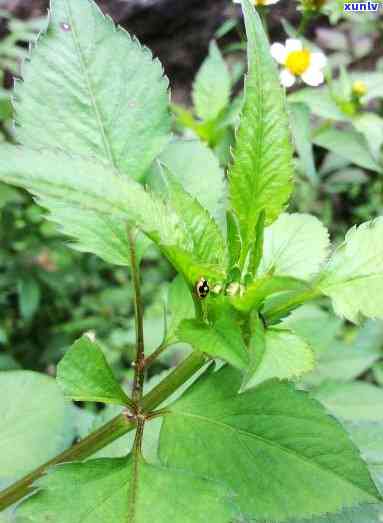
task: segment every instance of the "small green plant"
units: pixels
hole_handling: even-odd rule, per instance
[[[337,314],[355,323],[364,318],[383,318],[383,217],[350,229],[343,243],[331,253],[327,229],[311,215],[283,213],[292,190],[293,165],[286,100],[261,22],[249,0],[242,0],[248,43],[248,68],[244,103],[227,182],[200,142],[193,143],[196,169],[186,169],[183,154],[189,146],[183,141],[169,143],[170,118],[167,81],[160,65],[144,47],[102,15],[90,0],[51,0],[50,31],[39,39],[15,89],[17,146],[3,145],[0,156],[0,180],[29,190],[79,250],[94,253],[111,264],[129,266],[133,284],[136,336],[133,388],[127,392],[116,379],[97,341],[86,334],[71,347],[58,366],[57,381],[69,399],[121,406],[119,414],[59,455],[76,432],[53,381],[33,373],[13,370],[0,376],[2,392],[11,408],[5,422],[3,482],[10,485],[0,494],[0,509],[6,509],[32,492],[15,510],[19,521],[100,522],[201,522],[299,521],[319,516],[323,522],[378,511],[381,498],[365,461],[344,427],[313,397],[292,384],[315,368],[315,356],[307,337],[287,315],[311,301],[328,296]],[[145,352],[144,321],[138,231],[154,242],[179,274],[169,293],[170,321],[166,321],[163,343],[151,354]],[[149,367],[174,343],[188,343],[194,351],[156,385],[144,382]],[[14,458],[12,454],[14,420],[21,417],[28,446]],[[118,457],[102,454],[121,439]],[[203,178],[213,173],[206,192]],[[122,437],[135,430],[133,443]],[[47,408],[38,409],[42,398],[47,398]],[[196,156],[201,152],[210,164]],[[143,186],[151,179],[151,191]],[[49,461],[33,471],[44,459]]]

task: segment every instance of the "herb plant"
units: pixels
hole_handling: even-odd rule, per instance
[[[283,213],[292,190],[293,158],[285,96],[261,21],[248,0],[242,0],[248,43],[248,67],[244,103],[227,180],[214,178],[206,206],[206,194],[194,180],[205,177],[204,169],[192,173],[194,182],[186,181],[180,162],[157,161],[170,139],[168,85],[159,62],[135,40],[102,15],[90,0],[52,0],[50,30],[40,37],[15,89],[16,138],[20,146],[3,145],[0,156],[0,180],[29,190],[79,250],[94,253],[111,264],[128,266],[132,276],[136,325],[136,351],[132,391],[125,390],[116,379],[97,341],[85,334],[68,351],[58,366],[57,381],[69,399],[123,406],[122,412],[68,449],[9,486],[0,495],[0,508],[4,510],[31,493],[16,509],[17,521],[98,522],[201,522],[299,521],[319,517],[322,522],[346,521],[349,516],[375,511],[381,498],[366,464],[343,426],[311,395],[291,383],[315,368],[315,358],[306,336],[300,334],[289,313],[322,296],[330,297],[336,314],[353,322],[366,318],[383,318],[383,217],[350,229],[343,243],[331,254],[328,233],[320,221],[309,215]],[[170,300],[172,313],[162,343],[150,356],[145,351],[140,266],[141,232],[155,243],[179,274]],[[53,382],[22,371],[10,371],[1,377],[2,391],[12,404],[24,392],[19,411],[21,418],[31,411],[33,394],[49,388],[50,412],[35,409],[26,434],[43,461],[69,443],[62,436],[66,406],[53,392]],[[194,348],[190,355],[156,385],[144,383],[148,367],[175,342],[186,342]],[[134,440],[119,457],[100,457],[100,452],[133,430]],[[148,191],[142,183],[152,169],[158,179]],[[14,475],[20,478],[26,464],[20,458]],[[40,419],[38,443],[30,429]],[[12,462],[6,462],[8,479],[12,476]],[[158,438],[152,429],[159,421],[161,425]],[[35,456],[29,455],[28,469]],[[45,443],[41,429],[46,426]]]

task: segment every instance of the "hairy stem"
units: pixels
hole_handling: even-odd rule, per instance
[[[135,238],[131,229],[128,229],[127,233],[130,247],[130,253],[131,269],[135,298],[134,302],[135,315],[136,337],[136,353],[133,388],[133,401],[138,402],[142,399],[144,379],[145,372],[144,365],[145,356],[144,351],[143,309],[143,305],[141,293],[140,280],[139,265],[137,260]]]
[[[121,414],[79,442],[72,447],[36,469],[0,493],[0,511],[5,509],[35,490],[33,482],[46,473],[50,466],[73,461],[82,461],[136,427],[136,420],[125,414]],[[169,397],[209,361],[205,355],[199,352],[193,352],[168,376],[142,399],[142,411],[149,413]]]

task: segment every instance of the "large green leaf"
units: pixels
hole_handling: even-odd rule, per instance
[[[315,216],[303,214],[282,214],[277,221],[265,229],[264,234],[263,255],[259,269],[259,275],[268,274],[274,274],[280,276],[289,276],[302,279],[308,279],[316,273],[327,257],[329,248],[329,238],[327,230]]]
[[[249,362],[247,350],[243,340],[239,326],[228,316],[224,316],[216,321],[214,325],[210,326],[199,320],[183,320],[178,328],[177,335],[180,340],[190,344],[194,349],[205,353],[215,358],[221,358],[237,368],[242,369],[246,368]]]
[[[0,373],[0,418],[1,422],[0,451],[0,479],[4,480],[8,478],[17,479],[52,458],[71,444],[74,436],[74,427],[69,406],[66,402],[63,395],[53,379],[48,376],[29,371],[9,371]]]
[[[122,236],[128,222],[135,224],[155,242],[178,270],[183,273],[192,285],[203,275],[209,279],[222,278],[224,267],[213,266],[198,259],[194,254],[194,245],[181,219],[173,209],[159,198],[145,191],[141,185],[129,178],[120,176],[110,167],[102,163],[54,150],[45,151],[14,147],[9,145],[4,145],[1,150],[0,163],[0,179],[8,183],[24,187],[38,197],[39,203],[51,211],[50,218],[61,226],[63,232],[74,237],[83,250],[94,252],[107,259],[113,259],[116,252],[117,262],[128,255],[128,247],[126,238]],[[99,231],[104,237],[101,241],[98,236]]]
[[[336,314],[358,323],[361,315],[373,318],[383,318],[383,216],[375,220],[365,223],[348,231],[344,242],[333,254],[319,279],[318,289],[331,298]]]
[[[154,61],[149,50],[142,47],[123,30],[115,27],[111,19],[104,17],[95,3],[90,0],[51,0],[51,13],[49,31],[39,39],[30,59],[23,67],[23,82],[17,83],[15,91],[16,103],[16,135],[19,142],[29,146],[60,147],[67,151],[93,157],[111,164],[121,172],[137,179],[142,175],[159,153],[168,140],[170,121],[168,106],[168,84],[159,61]]]
[[[184,279],[181,275],[178,275],[172,282],[169,287],[166,307],[166,311],[170,316],[167,326],[166,339],[167,342],[172,342],[178,340],[176,332],[181,321],[185,319],[192,319],[195,315],[195,308],[192,296],[188,287]]]
[[[205,523],[207,516],[212,523],[232,523],[234,514],[229,492],[222,486],[206,479],[196,477],[182,471],[171,470],[161,467],[149,465],[140,458],[135,463],[131,458],[94,459],[84,464],[76,463],[64,465],[55,468],[37,483],[41,490],[25,501],[17,511],[18,516],[26,518],[26,522],[42,523],[48,521],[56,521],[62,523],[86,523],[90,522],[105,523],[166,523],[170,521],[188,523]]]
[[[269,44],[259,17],[248,0],[242,0],[248,40],[248,74],[245,87],[245,101],[234,151],[234,162],[229,172],[231,205],[239,219],[243,241],[244,259],[251,241],[259,215],[263,209],[266,213],[266,223],[269,224],[275,220],[283,208],[290,194],[292,187],[293,168],[292,159],[293,149],[290,141],[289,126],[284,93],[281,87],[277,69],[269,51]]]
[[[126,395],[114,376],[113,372],[108,364],[104,355],[101,349],[97,343],[90,340],[88,336],[85,335],[74,343],[59,363],[57,371],[57,379],[65,394],[76,401],[90,401],[115,404],[124,405],[129,401]]]
[[[296,391],[292,385],[271,380],[263,383],[254,389],[238,395],[241,378],[233,369],[227,367],[210,376],[205,373],[199,381],[191,387],[181,399],[169,408],[169,413],[164,418],[160,443],[160,456],[164,464],[187,469],[196,474],[205,476],[227,484],[237,495],[237,501],[242,512],[251,520],[284,520],[294,517],[308,517],[319,514],[335,512],[344,507],[356,506],[363,502],[372,503],[378,501],[379,497],[366,466],[361,459],[357,450],[337,421],[327,415],[322,406],[303,392]]]
[[[206,58],[197,74],[193,87],[193,99],[197,116],[203,120],[212,120],[218,117],[220,113],[228,104],[230,99],[231,85],[231,80],[228,68],[214,40],[210,45],[208,58]]]
[[[315,360],[314,353],[304,340],[290,331],[278,328],[270,328],[265,331],[264,346],[261,346],[258,354],[256,345],[254,349],[258,355],[257,362],[254,366],[253,373],[247,380],[246,388],[250,388],[270,378],[287,379],[293,380],[312,370],[315,364]]]

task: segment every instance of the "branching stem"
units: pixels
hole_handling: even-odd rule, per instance
[[[72,447],[36,469],[0,493],[0,511],[7,508],[35,490],[33,483],[48,471],[50,467],[62,463],[76,461],[82,461],[136,427],[136,417],[124,414],[120,414],[102,427],[79,442]],[[199,352],[192,352],[181,364],[158,385],[149,392],[142,400],[141,407],[143,413],[150,413],[168,398],[209,361],[205,355]]]

